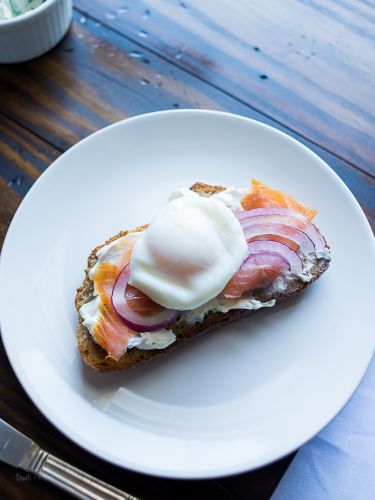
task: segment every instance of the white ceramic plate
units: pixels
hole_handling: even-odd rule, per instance
[[[235,473],[264,465],[296,449],[326,425],[348,400],[363,375],[375,347],[372,328],[373,290],[375,263],[374,240],[366,218],[351,193],[329,167],[311,151],[283,133],[258,122],[225,113],[184,110],[149,114],[120,122],[90,136],[61,156],[37,181],[21,205],[11,225],[2,251],[0,280],[1,328],[6,350],[16,374],[34,403],[57,428],[82,447],[109,461],[134,470],[168,477],[203,478]],[[319,210],[316,222],[331,245],[333,259],[329,271],[299,298],[273,310],[264,311],[199,339],[187,348],[129,372],[102,375],[83,365],[77,352],[75,335],[77,320],[74,304],[75,291],[82,281],[87,256],[94,247],[123,228],[131,228],[148,221],[166,201],[171,189],[199,181],[228,185],[247,185],[252,176],[290,193]]]

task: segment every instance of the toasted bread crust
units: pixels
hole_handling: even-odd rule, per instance
[[[78,314],[79,325],[77,334],[79,351],[86,364],[102,372],[116,371],[132,367],[176,348],[184,346],[199,335],[241,317],[248,315],[256,311],[240,310],[232,310],[226,313],[210,312],[206,315],[202,323],[188,324],[177,320],[169,327],[176,336],[176,341],[167,348],[159,350],[142,350],[135,348],[128,351],[117,361],[107,356],[106,351],[97,344],[93,339],[87,328],[83,325],[83,321],[79,313],[80,307],[94,298],[94,291],[93,282],[89,276],[89,272],[97,260],[96,255],[99,249],[117,239],[124,236],[130,232],[137,232],[145,230],[148,226],[147,224],[130,231],[122,231],[94,249],[89,256],[84,280],[76,295],[75,304]],[[254,298],[264,302],[275,299],[277,304],[301,291],[321,276],[328,266],[328,261],[319,258],[311,271],[313,278],[308,282],[297,279],[290,282],[286,291],[282,292],[261,291],[254,295]],[[210,195],[225,190],[223,186],[212,186],[202,183],[195,183],[190,189],[196,192]]]

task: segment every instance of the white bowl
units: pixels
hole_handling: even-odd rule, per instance
[[[39,56],[51,49],[61,40],[66,33],[70,25],[72,16],[72,0],[47,0],[35,9],[17,17],[2,21],[0,21],[0,63],[14,63],[26,61]]]

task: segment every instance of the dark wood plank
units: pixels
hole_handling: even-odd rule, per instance
[[[44,170],[59,156],[60,152],[55,148],[51,146],[41,139],[11,120],[0,114],[0,173],[2,177],[6,182],[8,186],[21,195],[25,195],[39,175]]]
[[[0,249],[1,249],[5,236],[14,214],[18,207],[21,201],[21,197],[12,189],[8,185],[6,181],[0,176]]]
[[[277,1],[249,0],[238,2],[223,0],[217,3],[194,0],[147,0],[132,2],[97,0],[78,0],[74,3],[83,13],[94,17],[99,21],[161,54],[174,64],[189,71],[266,114],[328,150],[371,173],[375,173],[374,157],[375,103],[373,92],[373,76],[375,72],[374,35],[375,4],[356,1],[293,0]]]
[[[265,467],[261,468],[254,472],[242,474],[220,479],[220,483],[225,487],[229,489],[240,498],[246,500],[269,500],[269,499],[276,488],[280,480],[296,454],[291,454],[285,458]]]
[[[16,66],[3,66],[0,76],[0,111],[18,122],[60,149],[64,150],[93,131],[115,121],[144,112],[182,107],[198,107],[216,109],[229,109],[233,100],[178,68],[171,67],[169,63],[147,51],[141,51],[138,45],[88,20],[83,25],[79,22],[81,15],[75,15],[75,21],[67,38],[52,52],[34,61]],[[247,108],[239,103],[238,110]]]
[[[374,179],[363,173],[287,128],[257,112],[248,106],[230,97],[179,68],[171,66],[168,62],[119,35],[88,19],[81,23],[81,16],[76,14],[74,23],[68,36],[54,51],[34,61],[16,66],[4,66],[0,76],[0,110],[47,141],[59,150],[64,150],[93,131],[116,120],[144,112],[177,107],[195,108],[199,107],[231,111],[269,124],[295,137],[320,155],[340,176],[355,194],[372,223],[375,219]],[[34,91],[30,93],[30,80]]]

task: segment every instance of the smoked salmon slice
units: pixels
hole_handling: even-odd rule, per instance
[[[95,289],[101,301],[99,308],[100,313],[99,318],[92,332],[97,343],[107,352],[109,357],[118,360],[126,351],[129,339],[138,334],[125,325],[114,309],[112,303],[112,292],[118,276],[122,270],[130,261],[131,254],[135,241],[133,238],[124,238],[118,242],[120,252],[119,260],[116,263],[105,261],[98,263],[93,278]]]
[[[309,207],[299,202],[291,196],[270,187],[262,183],[255,179],[252,179],[252,188],[251,192],[244,196],[241,200],[241,204],[244,210],[250,210],[258,208],[271,208],[275,207],[290,208],[302,214],[311,221],[318,212],[314,209]]]
[[[240,298],[244,292],[265,287],[273,283],[278,276],[284,271],[289,269],[288,264],[279,254],[268,252],[258,253],[250,255],[235,275],[231,279],[224,288],[223,293],[226,298]]]

